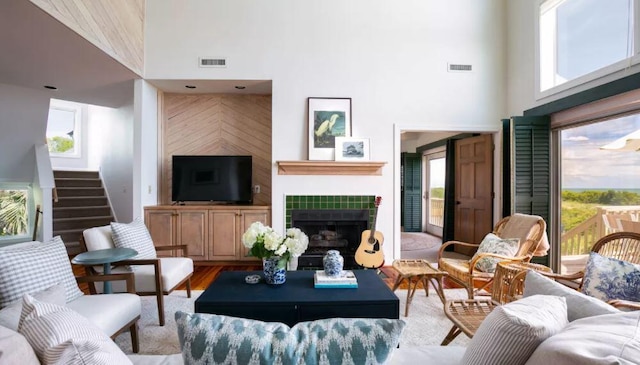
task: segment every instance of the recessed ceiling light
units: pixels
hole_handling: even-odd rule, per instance
[[[58,88],[54,86],[48,85],[44,85],[44,88],[52,90],[57,90]]]
[[[194,89],[197,87],[193,85],[185,85],[186,88],[190,89]]]
[[[241,90],[246,89],[246,86],[242,86],[238,85],[239,86],[235,86],[236,89]]]

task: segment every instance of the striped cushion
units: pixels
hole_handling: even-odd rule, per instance
[[[535,295],[497,307],[485,318],[473,337],[462,360],[461,365],[514,365],[525,364],[538,345],[546,339],[559,332],[568,324],[566,303],[565,298],[561,297],[542,295]]]
[[[444,258],[440,258],[438,265],[439,269],[443,271],[447,271],[450,277],[453,277],[461,281],[466,282],[469,280],[469,275],[470,265],[468,259]],[[493,273],[487,273],[475,270],[474,273],[474,277],[479,278],[493,278]]]
[[[130,248],[136,250],[139,254],[133,258],[136,259],[153,259],[157,258],[154,244],[150,235],[144,223],[139,217],[134,220],[130,224],[111,222],[112,237],[115,247],[124,248]]]
[[[78,286],[73,274],[69,258],[64,244],[60,237],[56,236],[48,243],[33,242],[8,246],[0,250],[0,308],[8,305],[13,302],[20,300],[24,294],[45,290],[53,285],[60,284],[64,287],[66,303],[83,295]]]
[[[112,340],[90,321],[71,309],[54,304],[41,302],[26,294],[23,300],[23,309],[20,319],[19,332],[26,338],[36,353],[42,364],[133,364]]]

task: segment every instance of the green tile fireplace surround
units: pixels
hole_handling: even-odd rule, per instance
[[[285,223],[287,228],[291,228],[291,210],[304,209],[369,209],[369,222],[372,222],[375,212],[375,196],[371,195],[291,195],[285,197]]]

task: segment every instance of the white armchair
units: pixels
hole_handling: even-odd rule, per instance
[[[186,283],[187,296],[191,298],[191,284],[190,280],[193,273],[193,260],[185,257],[163,257],[151,259],[133,259],[121,261],[113,265],[113,273],[133,272],[135,279],[135,286],[137,295],[155,295],[157,299],[159,323],[162,327],[165,323],[164,308],[164,297],[181,285]],[[88,251],[110,248],[115,247],[113,242],[111,226],[102,226],[85,230],[80,241],[81,247]],[[177,246],[169,246],[155,247],[155,250],[182,250],[186,256],[186,244]],[[125,288],[118,282],[112,284],[113,292],[122,292]],[[90,285],[90,291],[102,292],[102,284]],[[100,271],[101,267],[89,267],[90,274],[94,274]],[[135,265],[133,271],[128,265]]]
[[[78,277],[74,277],[65,245],[58,236],[46,243],[36,241],[21,243],[0,248],[0,324],[15,331],[18,326],[22,304],[22,296],[27,293],[43,299],[48,302],[66,306],[81,314],[112,338],[127,330],[131,333],[133,351],[137,353],[139,349],[137,330],[137,324],[141,311],[141,301],[139,296],[135,294],[134,278],[131,273]],[[125,293],[119,294],[85,295],[80,291],[77,282],[92,283],[96,281],[102,282],[108,280],[122,284]]]

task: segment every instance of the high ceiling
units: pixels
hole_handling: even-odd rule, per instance
[[[44,85],[56,86],[58,90],[48,92],[54,98],[105,106],[116,107],[130,103],[133,97],[133,80],[143,78],[120,63],[71,30],[27,0],[0,0],[0,83],[45,91]],[[163,91],[178,93],[240,93],[271,94],[271,81],[240,80],[147,80]],[[194,85],[197,89],[187,89],[184,85]],[[246,86],[243,90],[236,89],[235,86]]]

